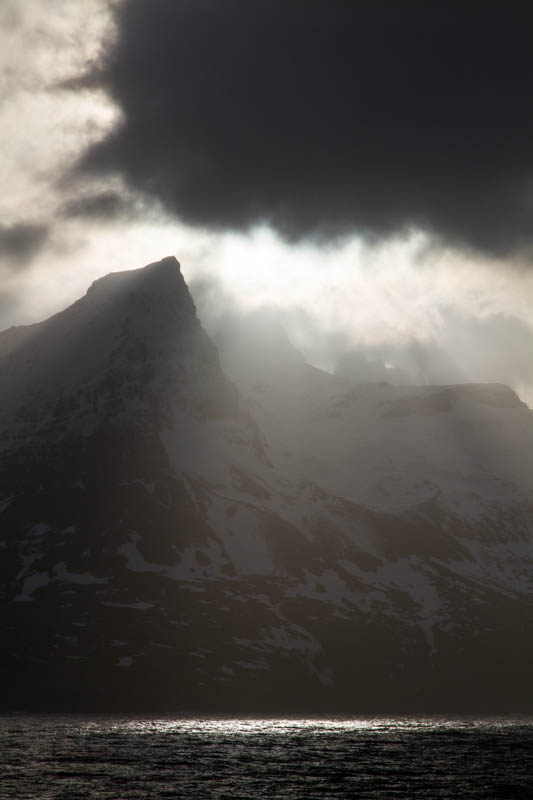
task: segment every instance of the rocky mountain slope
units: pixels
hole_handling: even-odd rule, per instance
[[[112,274],[96,282],[76,304],[42,323],[0,333],[0,574],[3,641],[2,708],[50,708],[356,711],[523,710],[533,706],[530,684],[532,661],[533,414],[508,387],[496,385],[396,387],[385,384],[354,385],[307,365],[278,330],[254,336],[237,328],[220,343],[222,360],[201,326],[175,259],[165,259],[142,269]]]

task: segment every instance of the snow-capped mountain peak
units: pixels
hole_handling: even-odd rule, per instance
[[[79,301],[43,323],[0,333],[0,541],[5,653],[2,685],[11,687],[7,706],[156,708],[355,710],[509,709],[527,703],[532,662],[531,639],[533,415],[507,387],[492,385],[397,387],[386,384],[354,384],[309,366],[270,321],[261,330],[262,356],[253,359],[254,337],[233,332],[220,341],[221,355],[202,328],[176,260],[169,258],[140,269],[111,274],[95,282]]]

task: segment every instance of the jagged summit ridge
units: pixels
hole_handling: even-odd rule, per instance
[[[87,290],[86,295],[91,295],[117,291],[126,292],[137,291],[160,295],[165,292],[179,292],[193,302],[182,274],[180,264],[174,256],[169,256],[139,268],[113,272],[95,280]]]
[[[138,269],[112,273],[94,282],[85,295],[69,307],[40,323],[0,334],[0,367],[3,391],[0,400],[0,451],[14,448],[29,435],[42,442],[49,436],[72,435],[74,427],[83,436],[99,426],[130,417],[150,416],[173,404],[206,407],[212,405],[211,395],[232,395],[229,383],[222,374],[216,349],[200,324],[193,301],[175,258],[169,257]]]
[[[74,328],[86,325],[110,325],[114,320],[106,317],[124,312],[126,306],[137,304],[135,314],[149,312],[149,304],[138,302],[139,298],[151,299],[160,302],[166,297],[171,298],[172,303],[159,307],[158,319],[166,311],[179,309],[181,314],[196,317],[196,310],[176,257],[171,256],[137,269],[112,272],[94,281],[83,296],[68,307],[41,322],[20,326],[13,326],[0,333],[0,368],[4,368],[6,359],[20,354],[32,344],[36,338],[45,342],[69,333]],[[91,331],[87,329],[81,333],[89,335]]]

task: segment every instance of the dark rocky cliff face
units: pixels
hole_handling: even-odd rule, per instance
[[[84,297],[64,311],[41,323],[23,328],[12,328],[0,335],[0,363],[3,391],[0,403],[1,451],[12,451],[22,445],[47,443],[78,435],[85,436],[98,428],[134,424],[154,427],[177,406],[201,415],[227,415],[236,411],[237,393],[221,371],[216,349],[200,326],[193,303],[175,259],[168,258],[139,270],[116,273],[94,282]]]
[[[44,323],[0,333],[0,586],[2,602],[1,707],[39,709],[425,711],[498,711],[531,709],[532,619],[531,583],[533,512],[526,471],[533,434],[529,411],[505,387],[354,387],[309,367],[298,357],[283,359],[283,382],[276,383],[274,363],[264,384],[243,378],[241,392],[224,376],[216,349],[201,327],[176,260],[169,258],[140,270],[114,274],[96,282],[83,299]],[[459,429],[455,451],[443,445]]]

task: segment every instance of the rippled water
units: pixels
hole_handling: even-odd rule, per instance
[[[260,798],[388,798],[483,798],[489,800],[533,797],[533,719],[447,719],[439,718],[323,719],[279,719],[183,717],[171,718],[80,716],[8,716],[0,717],[0,797],[27,800],[31,798],[71,800],[106,798],[118,800],[173,798],[249,798],[253,800]]]

